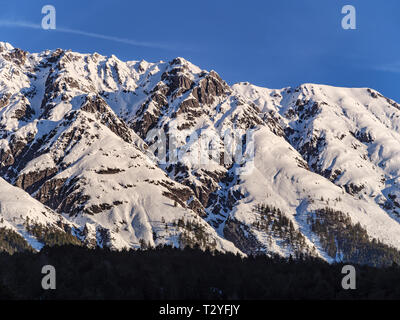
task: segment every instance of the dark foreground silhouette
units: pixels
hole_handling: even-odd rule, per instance
[[[171,299],[249,299],[253,300],[268,299],[400,299],[400,268],[396,265],[386,268],[376,268],[365,266],[357,266],[356,290],[343,290],[341,283],[344,276],[341,272],[343,264],[330,265],[318,259],[295,260],[278,258],[254,257],[243,259],[232,254],[213,254],[195,249],[180,250],[167,247],[143,251],[135,251],[113,252],[109,250],[97,249],[92,250],[80,247],[66,246],[62,247],[46,247],[39,253],[20,253],[12,255],[0,254],[0,299],[154,299],[158,300]],[[56,270],[56,290],[43,290],[41,284],[43,276],[42,267],[46,265],[53,265]]]

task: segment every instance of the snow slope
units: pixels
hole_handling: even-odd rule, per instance
[[[72,229],[78,229],[78,226],[72,223],[38,201],[34,199],[27,193],[22,190],[7,183],[4,179],[0,178],[0,214],[1,218],[0,223],[0,228],[4,228],[15,232],[25,238],[31,247],[37,250],[40,250],[44,244],[38,240],[35,236],[29,233],[26,228],[26,223],[33,224],[37,224],[45,226],[50,226],[64,233],[64,230],[59,226],[68,226]]]

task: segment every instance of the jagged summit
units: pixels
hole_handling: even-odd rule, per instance
[[[41,219],[35,229],[17,222],[17,213],[3,208],[10,203],[0,197],[6,228],[32,242],[44,243],[45,239],[38,237],[37,228],[47,228],[48,232],[62,232],[62,240],[89,246],[108,246],[114,249],[147,247],[168,244],[181,246],[197,244],[204,248],[248,254],[313,255],[332,261],[343,260],[382,265],[398,258],[397,251],[400,247],[400,164],[400,105],[369,88],[343,88],[314,84],[304,84],[295,88],[267,89],[244,82],[230,86],[214,71],[203,70],[180,57],[168,62],[122,61],[115,56],[106,57],[99,54],[82,54],[59,49],[32,54],[2,43],[0,53],[0,174],[7,189],[18,187],[25,199],[20,208],[26,217],[38,215],[28,210],[32,203],[41,210],[49,210],[48,219]],[[56,217],[64,219],[59,230]]]
[[[6,42],[1,42],[0,40],[0,52],[13,50],[14,48],[10,43]]]

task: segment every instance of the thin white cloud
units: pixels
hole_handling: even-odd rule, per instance
[[[130,45],[143,47],[163,49],[170,50],[176,49],[175,47],[168,45],[157,43],[136,41],[134,40],[105,35],[101,34],[66,28],[62,27],[58,27],[54,30],[45,30],[51,32],[59,32],[78,35],[83,36],[100,39],[121,43]],[[0,20],[0,26],[7,27],[13,27],[35,29],[42,29],[41,25],[28,22],[20,21]]]
[[[396,61],[398,62],[388,63],[390,64],[384,64],[376,67],[373,69],[380,71],[395,73],[400,73],[400,61]]]

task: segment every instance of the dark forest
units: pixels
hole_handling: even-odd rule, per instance
[[[188,248],[183,250],[166,247],[147,250],[117,252],[106,249],[90,249],[70,245],[59,247],[46,247],[39,253],[24,252],[11,255],[3,252],[0,256],[0,299],[5,300],[23,299],[34,300],[85,299],[96,300],[102,299],[163,300],[179,299],[204,300],[247,300],[338,299],[342,300],[355,299],[400,299],[400,287],[393,284],[400,283],[400,268],[394,263],[391,267],[377,268],[366,266],[356,266],[357,290],[344,290],[341,285],[343,264],[329,264],[321,260],[312,258],[304,258],[300,260],[261,256],[245,258],[231,254],[204,252],[195,248]],[[56,290],[43,290],[41,286],[43,276],[41,272],[43,265],[53,265],[56,270]]]

